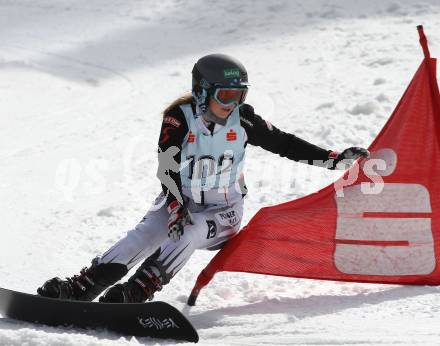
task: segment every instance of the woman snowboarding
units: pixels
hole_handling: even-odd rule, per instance
[[[340,153],[321,148],[280,130],[254,113],[253,107],[245,103],[248,87],[248,78],[246,69],[240,62],[229,56],[221,54],[210,54],[199,59],[192,70],[192,93],[175,100],[164,112],[158,147],[159,166],[157,175],[162,185],[162,191],[140,223],[106,252],[93,260],[90,267],[82,269],[79,274],[64,280],[57,277],[46,281],[38,290],[39,295],[53,298],[92,301],[106,290],[100,298],[101,302],[128,303],[144,302],[152,299],[155,292],[161,290],[163,285],[167,284],[185,264],[196,249],[218,250],[239,232],[243,211],[243,199],[247,192],[242,171],[246,145],[255,145],[286,158],[332,169],[343,160],[352,161],[360,157],[368,157],[368,150],[357,147],[348,148]],[[141,259],[145,259],[133,275],[124,283],[114,284],[128,273]]]

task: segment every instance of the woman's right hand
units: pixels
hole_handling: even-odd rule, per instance
[[[169,231],[167,236],[175,242],[179,241],[181,237],[184,233],[184,229],[185,225],[193,223],[192,222],[190,215],[186,207],[179,204],[178,200],[171,202],[167,209],[169,213],[168,226]]]
[[[351,147],[346,149],[342,153],[334,152],[334,151],[329,154],[330,164],[329,169],[333,170],[338,169],[342,169],[344,170],[348,168],[348,166],[352,165],[355,160],[361,157],[367,158],[370,156],[370,152],[366,149],[361,147]]]

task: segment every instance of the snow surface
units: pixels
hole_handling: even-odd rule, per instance
[[[440,1],[340,0],[279,1],[85,0],[1,0],[0,5],[0,217],[2,224],[0,250],[0,286],[32,293],[49,277],[74,275],[97,254],[103,252],[139,221],[160,189],[156,173],[156,147],[161,119],[160,112],[170,101],[191,88],[190,70],[199,56],[221,51],[235,56],[247,65],[252,86],[248,99],[259,114],[279,127],[324,147],[340,150],[353,145],[368,146],[386,122],[422,59],[415,25],[424,24],[433,56],[440,56]],[[198,330],[203,345],[432,345],[440,343],[440,290],[436,287],[416,287],[326,282],[221,272],[201,294],[196,307],[188,308],[185,302],[199,272],[213,256],[213,252],[197,251],[187,265],[157,297],[181,308]],[[339,173],[294,163],[257,148],[248,148],[246,172],[250,193],[245,204],[244,224],[262,207],[294,199],[322,188],[336,179]],[[166,345],[176,343],[145,338],[122,338],[116,334],[39,326],[0,319],[0,345]]]

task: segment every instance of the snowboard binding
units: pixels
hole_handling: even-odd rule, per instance
[[[53,278],[45,282],[42,286],[37,289],[37,293],[41,296],[50,298],[86,301],[92,301],[108,287],[112,285],[123,277],[128,271],[125,265],[114,263],[97,264],[94,259],[90,268],[83,268],[79,274],[63,280],[58,277]]]
[[[100,302],[113,303],[142,303],[147,301],[151,301],[154,297],[154,293],[162,289],[162,277],[160,269],[156,266],[154,261],[147,259],[137,270],[133,276],[125,283],[116,285],[109,288],[99,300]]]

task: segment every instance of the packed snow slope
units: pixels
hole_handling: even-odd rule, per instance
[[[74,275],[97,254],[102,253],[140,220],[161,188],[156,176],[156,150],[162,110],[172,100],[190,89],[193,63],[207,53],[221,52],[235,56],[247,66],[251,85],[248,100],[263,117],[279,127],[325,148],[340,150],[353,145],[368,146],[384,125],[422,59],[415,25],[424,24],[433,57],[440,56],[440,2],[436,0],[376,0],[364,1],[342,0],[276,1],[86,0],[2,0],[0,4],[0,286],[31,293],[49,277]],[[213,252],[197,251],[186,266],[157,297],[182,309],[198,330],[203,345],[435,345],[440,343],[440,289],[436,287],[408,287],[313,281],[234,273],[220,273],[201,295],[197,307],[185,307],[186,299],[199,272],[213,256]],[[246,199],[243,226],[262,207],[294,199],[322,188],[336,179],[340,174],[288,161],[258,148],[248,147],[246,172],[249,193]],[[174,344],[170,341],[128,338],[109,333],[44,327],[0,319],[0,345],[97,345]]]

